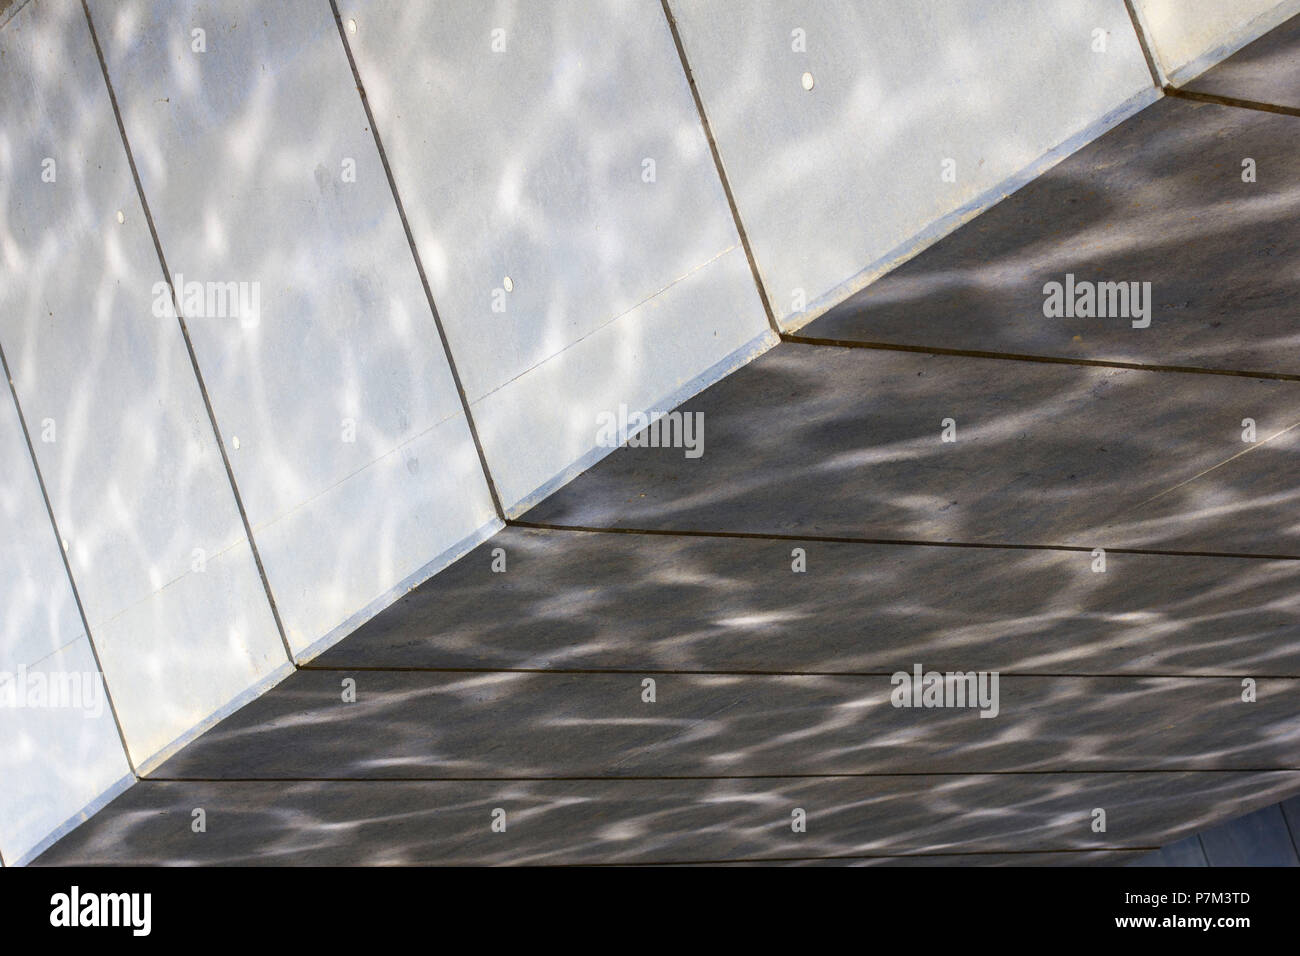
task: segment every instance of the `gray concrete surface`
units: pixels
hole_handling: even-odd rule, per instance
[[[1101,574],[1090,551],[920,547],[823,542],[542,531],[512,526],[311,661],[319,667],[530,669],[891,673],[907,661],[957,671],[977,659],[985,667],[1020,673],[1300,676],[1300,647],[1290,638],[1300,626],[1300,562],[1110,553]],[[792,571],[794,548],[805,551],[807,571]],[[505,573],[492,571],[498,547],[505,561]]]
[[[1111,547],[1300,556],[1300,530],[1290,521],[1296,493],[1289,468],[1300,436],[1300,383],[1107,368],[1093,368],[786,343],[683,405],[683,411],[704,415],[704,455],[688,460],[680,449],[629,448],[595,467],[527,514],[530,521],[582,526],[846,536],[861,538]],[[1257,421],[1257,443],[1243,443],[1241,422],[1248,417]],[[956,421],[955,442],[942,441],[943,420]]]
[[[297,672],[157,769],[158,778],[349,778],[674,777],[941,772],[1200,769],[1300,769],[1300,679],[1258,679],[1256,702],[1243,702],[1238,678],[1048,677],[1000,675],[997,706],[984,716],[974,707],[919,710],[891,705],[891,672],[850,676],[636,673],[426,673],[344,670]],[[343,702],[343,680],[355,681],[356,703]],[[642,700],[645,677],[655,680],[655,702]],[[984,669],[984,662],[973,655],[963,670]],[[911,672],[915,661],[899,658],[896,670]]]
[[[1300,63],[1295,52],[1300,45],[1300,15],[1276,28],[1184,86],[1188,90],[1300,110]]]
[[[183,863],[231,864],[528,863],[637,863],[927,852],[1043,851],[1153,848],[1243,807],[1274,803],[1300,784],[1295,773],[1214,773],[979,775],[753,780],[342,782],[296,781],[142,783],[40,858],[40,864]],[[1109,807],[1106,833],[1092,832],[1092,810]],[[791,831],[792,809],[807,811],[807,832]],[[207,832],[192,831],[193,809],[206,810]],[[491,830],[494,809],[505,810],[506,832]]]

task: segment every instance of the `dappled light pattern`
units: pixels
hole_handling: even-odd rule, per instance
[[[90,4],[136,161],[172,276],[203,283],[245,283],[258,285],[256,314],[185,314],[194,349],[290,647],[300,653],[381,599],[403,591],[410,577],[437,569],[494,520],[491,502],[455,388],[328,3],[189,2],[162,4],[141,0]],[[205,52],[193,52],[192,28],[205,28]]]
[[[0,338],[81,602],[134,762],[146,760],[287,664],[178,323],[154,313],[155,291],[162,276],[82,8],[76,0],[42,0],[28,5],[0,32],[0,116],[0,250],[5,278],[0,284]],[[5,461],[5,471],[32,468],[26,453]]]
[[[1218,819],[1273,802],[1296,790],[1296,774],[1245,773],[1095,774],[987,775],[808,779],[671,781],[359,782],[141,783],[42,857],[40,863],[287,864],[466,864],[629,863],[880,854],[1155,848]],[[1115,807],[1106,835],[1091,833],[1088,816],[1093,807]],[[191,811],[198,806],[207,809],[209,833],[191,833]],[[808,833],[791,833],[791,810],[808,810]],[[506,809],[506,832],[494,834],[489,826],[493,809]]]
[[[787,341],[681,405],[703,419],[702,453],[628,445],[601,460],[574,444],[591,411],[612,396],[629,404],[701,372],[677,345],[723,328],[718,356],[754,339],[714,314],[754,316],[716,275],[720,263],[744,278],[741,253],[713,207],[719,184],[679,178],[661,161],[659,197],[626,213],[610,207],[639,194],[635,162],[681,124],[656,101],[639,128],[596,80],[619,73],[622,45],[589,35],[570,7],[533,32],[529,107],[475,139],[501,67],[489,58],[459,78],[447,45],[462,36],[488,43],[486,12],[458,7],[440,37],[415,7],[340,3],[377,107],[412,227],[492,463],[520,455],[504,486],[507,514],[576,466],[593,466],[489,539],[472,447],[454,441],[436,482],[414,444],[465,429],[352,82],[328,4],[279,6],[234,19],[220,5],[180,4],[170,33],[135,5],[92,1],[172,269],[263,281],[261,324],[198,323],[194,343],[259,545],[301,666],[276,687],[211,728],[38,858],[48,864],[678,864],[753,861],[879,865],[1121,864],[1300,793],[1300,488],[1300,381],[879,349],[870,343],[1300,373],[1292,313],[1296,193],[1289,118],[1165,99],[811,327],[836,344]],[[840,148],[812,155],[796,140],[744,158],[737,205],[763,221],[801,222],[756,242],[757,260],[781,259],[783,285],[808,261],[810,293],[866,268],[912,229],[834,236],[835,254],[819,258],[801,238],[838,221],[790,206],[799,192],[862,215],[902,186],[878,174],[862,201],[817,187]],[[848,94],[823,81],[800,88],[830,143],[870,114],[884,139],[901,138],[952,91],[893,75],[910,113],[875,112],[891,89],[869,75]],[[1156,283],[1151,327],[1045,320],[1041,286],[1063,275]],[[1145,69],[1128,34],[1075,114],[1063,109],[1061,137],[1140,97]],[[992,697],[900,707],[897,678],[919,671],[972,673]],[[465,555],[358,627],[354,612],[426,554]],[[732,126],[763,98],[745,61],[735,87],[703,89]],[[1057,143],[1024,123],[989,158],[998,170]],[[179,28],[197,15],[216,24],[202,83]],[[694,204],[702,221],[665,261],[640,258]],[[935,52],[951,77],[971,58],[974,23]],[[1020,80],[1038,75],[1069,29],[1007,66]],[[623,22],[668,43],[659,5],[645,3]],[[357,415],[356,460],[330,452],[340,416]],[[980,116],[953,110],[966,158],[977,162]],[[355,155],[370,184],[351,193],[336,178],[339,156]],[[1236,176],[1242,149],[1272,173],[1254,192]],[[508,277],[520,312],[491,313],[491,285]],[[454,96],[460,80],[466,103],[437,101],[452,118],[415,121],[427,98]],[[671,154],[708,169],[691,123]],[[515,6],[500,5],[506,43],[529,45]],[[930,222],[953,211],[952,195],[901,212]],[[998,89],[985,74],[966,91],[999,116]],[[621,374],[674,353],[666,379]],[[541,395],[557,409],[545,427],[527,413]],[[307,287],[300,276],[323,260],[331,281]],[[1056,26],[1092,27],[1082,4]],[[673,58],[658,48],[640,68],[669,69]],[[582,213],[558,229],[550,201]],[[224,31],[250,34],[223,60]],[[663,324],[618,321],[644,307]],[[833,43],[855,53],[852,29]]]
[[[1296,118],[1167,97],[1101,137],[930,249],[805,327],[799,334],[821,338],[1046,356],[1300,375],[1300,327],[1290,319],[1300,287],[1300,159],[1294,150]],[[1150,327],[1134,329],[1130,317],[1045,317],[1044,284],[1063,281],[1068,272],[1076,281],[1150,283]],[[1168,387],[1218,393],[1222,379],[1198,379]],[[1243,183],[1243,159],[1255,160],[1256,181]]]
[[[611,457],[528,513],[527,520],[584,526],[825,535],[926,541],[1124,547],[1300,556],[1299,492],[1293,467],[1300,436],[1300,383],[1070,366],[818,346],[784,344],[682,406],[704,415],[705,454],[691,461],[679,449],[629,448]],[[1257,421],[1258,443],[1242,442],[1244,418]],[[943,420],[954,420],[956,442],[943,441]]]

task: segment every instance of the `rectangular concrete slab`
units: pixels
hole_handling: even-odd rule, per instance
[[[1297,773],[1233,773],[1071,774],[680,781],[645,780],[547,781],[141,783],[41,857],[40,864],[195,864],[259,865],[639,863],[921,852],[982,852],[1155,847],[1174,841],[1194,829],[1287,796],[1300,786]],[[794,809],[806,811],[807,831],[795,834],[790,823]],[[193,809],[206,812],[207,832],[192,832]],[[1095,809],[1106,809],[1106,832],[1092,831]],[[505,832],[493,832],[494,809],[505,812]]]
[[[784,327],[794,328],[947,232],[1113,122],[1157,96],[1123,0],[1024,3],[965,0],[937,5],[865,2],[729,4],[700,0],[670,0],[686,55],[773,309]]]
[[[77,822],[133,779],[82,623],[8,387],[0,391],[0,523],[5,531],[0,537],[0,742],[0,854],[8,865],[20,864],[45,847],[51,835],[61,835],[70,822]]]
[[[1297,279],[1286,265],[1300,250],[1300,159],[1293,148],[1295,117],[1167,98],[1128,120],[889,275],[853,296],[801,331],[801,335],[826,339],[1038,356],[1300,375],[1300,330],[1293,319]],[[1074,289],[1073,304],[1105,283],[1120,283],[1130,305],[1105,293],[1105,314],[1080,317],[1076,308],[1067,316],[1050,301],[1051,283]],[[1255,160],[1255,182],[1243,182],[1243,159]]]
[[[530,673],[447,673],[302,670],[204,735],[155,771],[160,779],[470,778],[852,774],[904,772],[970,772],[1187,769],[1300,769],[1300,699],[1296,679],[1260,679],[1252,702],[1244,702],[1242,681],[1235,678],[1038,677],[1004,674],[956,706],[921,707],[919,686],[914,706],[900,707],[892,673],[846,676]],[[909,675],[923,662],[898,660],[896,669]],[[962,672],[983,670],[983,662],[972,658]]]
[[[1300,110],[1300,15],[1285,22],[1184,86],[1191,91]]]
[[[465,417],[329,7],[320,4],[138,2],[90,4],[125,125],[172,277],[181,276],[181,307],[289,643],[296,653],[333,639],[496,527],[493,509]],[[212,294],[228,287],[242,296],[239,310]]]
[[[808,541],[549,531],[513,527],[504,530],[313,660],[312,666],[686,671],[889,672],[915,661],[940,670],[960,670],[979,660],[980,667],[1022,673],[1298,676],[1300,667],[1300,562],[1112,553],[1101,573],[1091,552],[886,545]],[[795,548],[803,549],[805,571],[796,572]]]
[[[516,513],[611,450],[624,435],[602,436],[602,416],[668,409],[774,343],[661,6],[656,0],[431,5],[347,0],[338,4],[353,53],[504,505]]]
[[[1127,547],[1300,556],[1300,530],[1291,520],[1296,496],[1292,465],[1300,439],[1300,383],[1232,377],[1214,378],[1212,389],[1197,375],[784,344],[684,405],[683,412],[703,414],[703,455],[689,460],[680,448],[623,448],[527,514],[529,521],[575,526],[748,532],[924,541]],[[1256,442],[1243,442],[1247,417],[1254,421]]]
[[[1182,83],[1196,76],[1253,40],[1300,11],[1300,2],[1294,0],[1157,0],[1132,0],[1152,50],[1166,76],[1175,83]]]
[[[76,584],[134,763],[148,763],[194,727],[228,712],[240,697],[289,666],[179,327],[153,310],[160,270],[82,8],[71,0],[29,4],[1,34],[0,108],[4,117],[0,146],[5,266],[23,281],[0,285],[0,335]]]

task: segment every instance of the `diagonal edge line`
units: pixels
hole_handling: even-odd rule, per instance
[[[334,21],[373,137],[425,296],[465,417],[495,512],[499,520],[506,521],[506,515],[485,452],[457,364],[428,279],[395,179],[355,58],[348,41],[336,0],[329,0]]]
[[[81,0],[82,6],[137,193],[172,302],[196,381],[235,502],[276,627],[278,635],[289,663],[297,666],[278,608],[233,471],[181,307],[137,168],[102,50],[86,0]]]
[[[139,781],[140,776],[129,750],[122,725],[84,608],[77,585],[72,573],[68,556],[62,545],[63,540],[47,489],[13,379],[2,345],[0,345],[0,367],[5,375],[45,506],[55,540],[55,545],[61,558],[83,628],[122,747],[125,759],[133,777]]]
[[[773,310],[765,286],[731,187],[714,134],[684,48],[676,20],[667,0],[661,0],[661,5],[686,79],[710,150],[716,172],[721,183],[736,230],[745,253],[755,286],[767,320],[772,330],[780,336],[782,330]]]
[[[1202,92],[1166,85],[1164,91],[1166,95],[1187,100],[1223,106],[1284,115],[1300,117],[1300,107],[1289,107],[1257,101]]]
[[[1246,370],[1222,369],[1198,366],[1148,364],[1113,360],[998,352],[994,351],[854,340],[803,335],[795,333],[782,333],[781,340],[789,344],[877,351],[888,351],[945,356],[1014,361],[1091,368],[1108,368],[1165,373],[1199,374],[1294,382],[1300,382],[1300,374]]]
[[[1163,71],[1153,49],[1147,26],[1144,17],[1137,8],[1134,0],[1123,0],[1153,83],[1156,88],[1163,91],[1167,84]]]
[[[993,550],[1039,550],[1084,553],[1090,553],[1098,547],[1109,553],[1177,557],[1233,558],[1251,560],[1293,561],[1300,560],[1300,555],[1233,552],[1195,551],[1126,547],[1109,547],[1080,545],[1028,544],[998,542],[960,542],[825,535],[686,529],[665,529],[568,525],[511,519],[506,526],[534,530],[547,531],[677,537],[685,537],[848,544],[980,549]]]

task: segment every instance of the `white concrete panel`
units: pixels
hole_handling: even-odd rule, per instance
[[[1180,84],[1190,80],[1240,48],[1300,12],[1300,0],[1160,0],[1133,0],[1152,50],[1171,82]]]
[[[937,3],[772,0],[759,4],[728,0],[669,0],[769,300],[784,327],[794,329],[916,252],[1157,95],[1123,0],[947,0]]]
[[[0,808],[0,850],[9,866],[24,861],[133,780],[81,621],[7,383],[0,392]],[[51,685],[76,692],[48,694]],[[46,687],[43,698],[35,694],[39,685]]]
[[[90,6],[169,268],[185,282],[240,283],[259,309],[235,314],[182,304],[214,411],[289,642],[297,654],[319,647],[497,527],[485,479],[328,3],[156,2],[92,2]]]
[[[504,506],[515,514],[609,449],[597,447],[598,416],[603,412],[665,410],[773,342],[662,8],[656,0],[421,4],[343,0],[340,10],[358,66]]]
[[[0,206],[5,212],[0,242],[6,273],[23,277],[0,288],[0,333],[87,619],[136,766],[162,758],[180,737],[230,710],[251,689],[275,679],[288,665],[178,324],[152,312],[159,267],[82,9],[75,0],[42,0],[25,8],[0,34],[5,68],[0,74]]]

